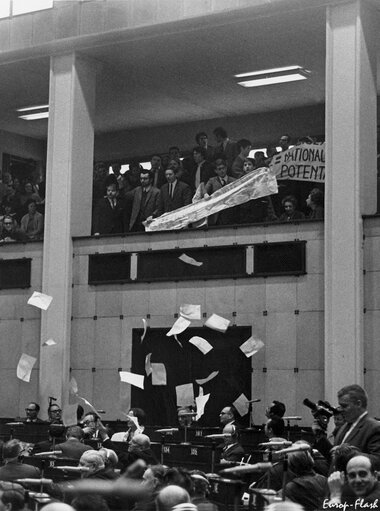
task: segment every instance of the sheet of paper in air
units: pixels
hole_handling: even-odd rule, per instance
[[[62,415],[62,419],[63,423],[66,427],[77,425],[77,404],[73,404],[73,405],[68,404],[63,407]]]
[[[152,370],[152,385],[167,385],[167,375],[165,365],[162,363],[153,363],[151,364]]]
[[[191,323],[191,321],[180,316],[175,322],[172,327],[170,331],[166,334],[168,336],[177,335],[183,332]]]
[[[182,343],[178,340],[178,338],[176,334],[174,334],[174,337],[176,341],[179,345],[182,349],[183,347]]]
[[[146,355],[145,362],[145,371],[147,376],[149,376],[152,372],[151,362],[150,361],[152,353],[150,353]]]
[[[262,341],[251,336],[248,340],[243,343],[239,348],[246,355],[247,359],[259,351],[264,345]]]
[[[193,384],[191,383],[181,385],[177,386],[176,387],[177,406],[190,406],[194,404],[194,397]]]
[[[44,310],[47,310],[50,305],[53,298],[51,296],[38,292],[34,292],[27,302],[30,305],[32,305]]]
[[[31,373],[34,365],[37,359],[24,353],[23,353],[20,358],[18,363],[17,370],[17,377],[22,380],[26,382],[30,382]]]
[[[197,379],[195,380],[198,385],[202,385],[210,381],[214,378],[219,374],[219,371],[213,371],[210,375],[203,379]]]
[[[224,333],[227,329],[230,323],[230,321],[216,314],[212,314],[207,320],[204,325],[210,328]]]
[[[206,354],[213,349],[213,347],[208,341],[203,338],[198,336],[193,336],[189,341],[189,343],[193,344],[195,346],[204,354]]]
[[[188,256],[184,253],[178,258],[183,262],[194,266],[198,266],[198,267],[203,265],[203,262],[196,261],[195,259],[189,256]]]
[[[132,416],[124,412],[122,412],[127,418],[128,416],[128,420],[132,421],[136,426],[138,429],[140,426],[138,421],[138,417]]]
[[[240,416],[243,416],[247,414],[249,410],[249,406],[248,399],[244,394],[241,394],[233,403],[233,404]]]
[[[141,341],[142,343],[146,335],[147,329],[147,322],[145,318],[142,318],[143,325],[144,331],[143,329],[143,333],[141,337]]]
[[[73,377],[72,376],[69,382],[69,393],[75,395],[78,393],[78,385],[76,379]]]
[[[144,389],[144,376],[126,371],[121,371],[119,372],[121,381],[138,387],[142,389]]]
[[[53,346],[57,344],[53,339],[49,339],[43,343],[43,346],[49,346],[47,347]]]
[[[195,398],[196,406],[197,411],[196,420],[198,420],[203,416],[206,403],[207,403],[210,397],[210,394],[203,395],[203,389],[201,386],[199,389],[199,396]]]
[[[95,407],[85,398],[78,395],[76,396],[80,399],[96,413],[97,413],[97,411]]]
[[[180,307],[180,316],[181,316],[189,320],[200,320],[201,318],[201,305],[183,304]]]

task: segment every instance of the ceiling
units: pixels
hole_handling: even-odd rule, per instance
[[[323,103],[325,98],[325,7],[318,7],[273,15],[220,21],[215,25],[204,23],[198,25],[194,22],[185,29],[170,33],[163,28],[134,39],[80,50],[82,54],[103,63],[96,79],[96,113],[95,128],[97,133],[173,124],[286,109]],[[47,103],[49,91],[49,56],[2,65],[0,88],[0,129],[40,138],[47,137],[47,120],[28,122],[17,119],[15,108],[27,105]],[[311,71],[311,78],[303,81],[249,89],[238,86],[233,74],[288,65],[300,65]]]

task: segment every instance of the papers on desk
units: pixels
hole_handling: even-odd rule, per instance
[[[38,292],[34,292],[30,298],[29,299],[27,303],[43,310],[47,310],[50,305],[53,298],[51,296]]]
[[[188,256],[184,253],[178,258],[184,263],[199,267],[203,265],[203,262],[196,261],[196,260],[189,256]]]
[[[213,371],[210,375],[203,379],[197,379],[195,380],[198,385],[203,385],[208,382],[212,380],[214,378],[219,374],[219,371]]]
[[[174,387],[176,388],[177,406],[190,406],[194,404],[194,396],[193,385],[192,383],[189,383],[181,385]]]
[[[186,304],[182,304],[180,307],[180,316],[181,316],[189,320],[200,320],[201,318],[201,305]]]
[[[177,335],[183,332],[192,323],[189,320],[180,316],[175,322],[172,327],[170,331],[166,334],[166,336],[170,336]]]
[[[120,371],[119,373],[121,381],[137,387],[143,389],[144,389],[144,376],[126,371]]]
[[[248,340],[243,343],[239,348],[245,355],[248,358],[252,356],[260,350],[264,345],[264,343],[259,339],[255,339],[252,335]]]
[[[17,378],[21,379],[21,380],[26,382],[30,382],[31,374],[33,367],[37,360],[36,358],[23,353],[20,358],[18,363],[17,370]]]
[[[241,417],[247,414],[249,410],[249,405],[248,398],[243,394],[242,394],[232,403]]]
[[[227,329],[230,323],[230,321],[216,314],[212,314],[207,320],[204,325],[214,330],[224,333]]]
[[[198,336],[194,336],[189,340],[189,344],[190,343],[197,347],[204,355],[206,354],[213,349],[213,347],[208,341],[203,338]]]
[[[151,364],[152,372],[152,385],[162,386],[167,384],[167,375],[165,365],[162,363],[153,363]]]

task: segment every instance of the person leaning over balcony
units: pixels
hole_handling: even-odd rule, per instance
[[[31,200],[28,204],[28,213],[22,217],[20,225],[21,231],[26,235],[28,239],[32,240],[39,239],[43,237],[44,224],[44,218],[42,214],[37,211],[37,205],[35,201]]]

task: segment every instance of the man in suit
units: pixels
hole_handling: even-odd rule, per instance
[[[16,439],[12,439],[4,444],[3,449],[4,466],[0,467],[0,481],[14,481],[21,478],[40,478],[40,471],[37,467],[30,465],[21,463],[19,459],[22,449],[20,441]]]
[[[214,147],[208,144],[208,137],[207,133],[203,132],[200,132],[196,134],[195,138],[197,145],[205,149],[206,151],[206,159],[208,162],[212,162],[214,158]]]
[[[227,132],[224,128],[220,127],[216,127],[213,132],[218,145],[215,147],[214,154],[214,159],[221,158],[226,159],[228,172],[231,172],[232,165],[235,159],[239,153],[239,149],[236,141],[229,139]]]
[[[82,428],[78,426],[72,426],[68,428],[66,435],[66,441],[60,444],[56,444],[56,450],[62,451],[62,456],[69,458],[77,459],[79,460],[84,452],[92,449],[90,446],[86,445],[82,442],[84,436]]]
[[[40,408],[39,404],[35,402],[30,402],[25,410],[26,414],[26,417],[22,420],[26,423],[45,423],[45,421],[39,418],[38,415]]]
[[[158,217],[164,213],[169,212],[190,204],[192,199],[192,193],[190,187],[185,183],[178,180],[176,172],[169,167],[165,172],[167,183],[160,188],[160,198],[159,202]]]
[[[358,447],[360,451],[368,455],[376,469],[380,468],[380,422],[368,416],[367,407],[368,400],[366,390],[356,384],[346,386],[339,390],[338,395],[339,408],[345,422],[335,436],[335,445],[339,445],[346,443]]]
[[[118,197],[118,186],[116,182],[110,182],[106,188],[106,196],[99,200],[94,213],[94,225],[93,227],[94,235],[117,233],[123,233],[122,222],[123,205],[122,202]]]
[[[252,143],[247,139],[242,139],[237,142],[240,151],[239,153],[233,162],[231,170],[231,175],[237,179],[241,177],[245,174],[244,170],[244,166],[245,162],[249,155],[252,148]]]
[[[242,446],[239,442],[239,436],[237,427],[234,424],[230,423],[223,427],[223,434],[227,435],[224,441],[224,445],[222,449],[220,464],[228,462],[240,462],[244,456],[244,450]]]
[[[193,162],[185,167],[185,171],[182,180],[188,184],[192,190],[192,192],[195,192],[201,183],[205,184],[214,174],[213,169],[213,165],[206,161],[206,150],[199,146],[193,147]]]
[[[215,164],[216,166],[215,171],[218,176],[211,177],[207,182],[205,186],[205,193],[211,195],[225,186],[235,181],[235,178],[231,177],[227,175],[227,165],[225,160],[220,158],[216,160]],[[209,216],[208,219],[208,225],[226,225],[235,223],[235,219],[237,212],[237,208],[229,208]]]
[[[153,176],[151,172],[143,169],[140,174],[140,181],[141,185],[132,191],[132,210],[129,225],[129,230],[135,232],[146,230],[142,222],[143,222],[157,216],[159,204],[159,199],[160,191],[153,186]]]

